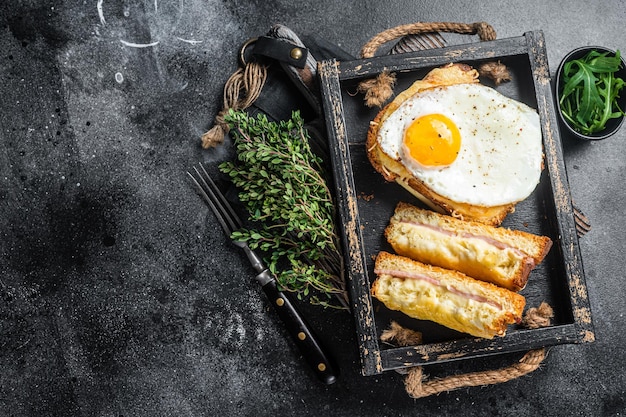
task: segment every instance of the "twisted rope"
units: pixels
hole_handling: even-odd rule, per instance
[[[225,136],[229,130],[229,128],[223,117],[228,113],[229,109],[238,110],[244,109],[253,104],[260,94],[267,78],[267,67],[257,62],[253,61],[245,64],[243,68],[239,68],[230,76],[225,85],[223,96],[223,109],[216,115],[214,126],[207,132],[203,134],[201,139],[203,148],[214,147],[223,142]]]
[[[229,130],[228,124],[224,122],[224,117],[230,109],[237,110],[243,110],[251,106],[259,97],[267,79],[268,66],[254,60],[246,62],[244,55],[247,47],[252,45],[257,40],[255,38],[247,41],[240,50],[240,67],[230,76],[225,85],[224,89],[223,108],[215,117],[214,126],[207,132],[203,134],[201,140],[203,148],[214,147],[223,142],[225,136]],[[269,37],[286,40],[301,47],[305,47],[296,33],[284,25],[275,24],[268,33]],[[311,70],[313,77],[315,74],[316,62],[310,53],[307,57],[307,68]]]
[[[417,367],[410,370],[405,379],[405,388],[410,397],[415,398],[420,398],[465,387],[469,387],[491,385],[506,382],[520,377],[536,370],[544,359],[546,355],[545,348],[528,351],[520,360],[519,362],[502,369],[470,373],[424,382],[423,370],[422,367]]]
[[[479,38],[483,41],[496,39],[496,33],[492,26],[485,22],[479,22],[470,24],[449,22],[418,22],[410,24],[402,25],[381,32],[370,39],[362,48],[360,54],[362,58],[372,58],[379,47],[388,42],[404,36],[424,33],[437,32],[443,32],[465,34],[478,34]]]
[[[417,366],[410,369],[405,379],[405,388],[409,396],[413,398],[420,398],[465,387],[492,385],[509,381],[530,373],[539,368],[546,355],[546,348],[540,348],[528,352],[516,363],[504,368],[449,376],[444,378],[438,378],[428,381],[424,375],[422,366]],[[393,321],[390,328],[382,334],[381,339],[385,341],[393,340],[401,346],[408,346],[422,343],[421,333],[403,328]],[[548,326],[553,315],[553,309],[545,302],[538,307],[529,309],[524,318],[522,324],[526,327],[531,329]]]
[[[388,42],[404,36],[436,32],[451,32],[463,34],[478,34],[481,41],[496,40],[496,33],[492,26],[485,22],[478,22],[469,24],[450,22],[417,22],[411,24],[401,25],[384,31],[376,35],[367,42],[362,48],[360,54],[361,58],[370,58],[374,56],[379,47]],[[396,80],[395,75],[384,71],[374,79],[365,80],[360,83],[358,87],[359,92],[365,94],[365,104],[369,107],[380,106],[389,99],[393,93],[393,88]]]

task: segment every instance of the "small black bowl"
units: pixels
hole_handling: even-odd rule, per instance
[[[619,130],[624,120],[624,116],[608,120],[605,127],[602,131],[587,135],[577,131],[571,126],[563,116],[561,111],[560,100],[562,85],[561,79],[564,66],[567,62],[584,57],[590,51],[595,50],[602,52],[609,52],[610,56],[614,56],[616,51],[600,46],[587,46],[575,49],[566,55],[561,62],[556,73],[555,90],[555,99],[557,106],[559,118],[563,127],[571,134],[578,138],[586,140],[601,140],[609,137]],[[614,75],[626,81],[626,63],[623,56],[621,58],[622,64],[621,68]],[[620,93],[618,100],[619,105],[622,110],[626,110],[626,86]]]

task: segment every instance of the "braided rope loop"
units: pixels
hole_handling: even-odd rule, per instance
[[[371,38],[362,48],[360,54],[361,58],[370,58],[374,57],[379,48],[387,42],[410,35],[416,35],[437,32],[442,32],[466,34],[477,34],[481,41],[496,40],[496,33],[492,26],[485,22],[478,22],[469,24],[450,22],[416,22],[391,28],[380,33]],[[363,93],[365,104],[369,107],[381,107],[392,95],[396,79],[395,75],[387,72],[383,72],[374,79],[365,80],[360,82],[357,89],[359,93]]]
[[[491,385],[510,381],[532,372],[539,368],[547,353],[545,348],[528,351],[518,362],[500,369],[475,372],[427,380],[422,366],[416,366],[408,370],[404,383],[407,394],[413,398],[421,398],[446,392],[461,388],[468,387]],[[421,343],[422,337],[420,333],[403,327],[392,321],[390,328],[384,331],[381,337],[383,341],[394,341],[401,346],[408,346]],[[548,303],[542,302],[539,307],[529,309],[525,315],[522,322],[525,327],[532,329],[549,326],[554,315],[553,310]]]

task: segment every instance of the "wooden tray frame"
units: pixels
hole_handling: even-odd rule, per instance
[[[347,268],[352,308],[355,320],[363,375],[374,375],[388,370],[532,349],[561,344],[592,342],[595,338],[569,187],[564,163],[562,146],[555,113],[544,39],[542,31],[532,31],[518,37],[366,59],[351,61],[326,60],[319,63],[318,69],[325,117],[329,139],[340,221],[342,225],[342,240]],[[547,181],[550,191],[547,204],[551,212],[547,219],[553,232],[553,248],[566,281],[564,293],[570,300],[563,300],[570,315],[563,323],[540,329],[509,331],[505,337],[490,340],[466,337],[414,346],[382,348],[375,319],[378,300],[372,300],[370,292],[372,270],[364,247],[363,228],[359,211],[359,197],[355,182],[351,149],[363,145],[364,137],[351,140],[344,116],[344,93],[342,84],[372,77],[384,71],[404,73],[440,66],[450,62],[473,62],[500,58],[524,55],[528,58],[543,135],[546,168],[541,181]]]

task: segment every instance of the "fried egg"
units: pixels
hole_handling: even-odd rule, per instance
[[[541,128],[538,113],[525,104],[504,96],[492,88],[478,83],[464,83],[425,89],[408,98],[383,121],[378,132],[378,142],[383,152],[400,163],[412,174],[435,192],[454,201],[481,206],[495,206],[516,203],[528,197],[539,183],[543,157]]]

